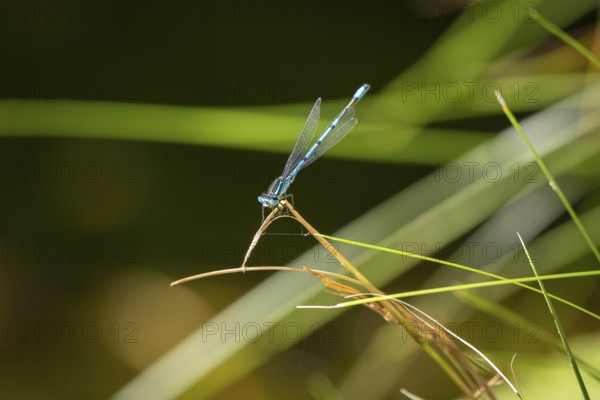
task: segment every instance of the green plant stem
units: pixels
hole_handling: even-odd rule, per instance
[[[507,278],[485,271],[479,270],[451,262],[417,254],[364,243],[321,234],[324,237],[334,241],[385,252],[433,262],[450,266],[493,278],[499,280],[499,282],[484,282],[454,286],[449,288],[429,289],[422,291],[406,292],[399,295],[396,298],[452,291],[469,289],[506,284],[514,284],[521,287],[542,294],[541,290],[521,282],[529,282],[536,279],[530,277],[522,278]],[[557,279],[581,277],[599,275],[600,270],[590,271],[576,272],[564,274],[556,274],[539,277],[542,279]],[[551,298],[567,305],[600,320],[600,316],[573,303],[552,294],[548,294]],[[370,298],[339,304],[348,305],[362,304],[357,302],[364,302],[375,301],[374,298]],[[390,297],[397,295],[388,295]]]
[[[600,60],[597,56],[576,40],[565,32],[559,27],[539,14],[539,12],[532,9],[529,14],[531,18],[551,33],[562,40],[567,44],[586,58],[598,68],[600,68]]]
[[[582,223],[554,178],[531,142],[522,129],[517,120],[508,107],[508,105],[499,92],[496,92],[497,98],[501,106],[503,111],[515,129],[519,134],[535,158],[543,173],[548,180],[551,188],[555,192],[575,223],[599,263],[600,263],[600,252],[590,237]]]
[[[417,334],[410,329],[410,321],[412,316],[409,312],[397,307],[392,303],[388,301],[381,301],[382,307],[393,316],[398,323],[404,327],[407,331],[421,346],[426,353],[436,361],[436,362],[452,380],[465,394],[470,395],[473,393],[473,388],[469,387],[469,383],[459,374],[460,369],[451,365],[456,364],[452,358],[447,355],[447,359],[443,358],[429,342],[421,340]],[[289,202],[282,200],[278,206],[285,207],[308,231],[317,241],[341,263],[364,287],[368,291],[374,294],[385,296],[385,294],[378,289],[339,252],[311,225],[299,214]],[[485,390],[492,400],[495,398],[486,385]],[[476,376],[472,378],[476,381]]]
[[[536,278],[538,278],[538,282],[542,291],[543,295],[558,331],[561,340],[568,357],[577,379],[584,399],[589,400],[590,398],[586,387],[577,364],[576,358],[574,356],[568,343],[564,329],[549,297],[548,296],[543,283],[539,278],[537,270],[519,233],[517,231],[517,236],[518,236]]]

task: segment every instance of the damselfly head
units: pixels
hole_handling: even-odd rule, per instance
[[[268,195],[267,193],[263,193],[262,195],[258,196],[258,200],[264,208],[272,208],[278,204],[279,203],[279,199],[273,197]]]

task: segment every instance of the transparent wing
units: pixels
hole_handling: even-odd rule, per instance
[[[358,121],[354,116],[354,109],[348,109],[350,110],[347,114],[343,116],[339,123],[325,139],[320,146],[316,148],[314,153],[305,161],[303,168],[309,165],[334,146],[346,136],[356,125]]]
[[[318,98],[315,103],[308,117],[304,127],[300,134],[294,147],[286,163],[282,176],[286,178],[289,174],[304,157],[314,137],[314,134],[318,125],[320,117],[320,110],[321,98]]]

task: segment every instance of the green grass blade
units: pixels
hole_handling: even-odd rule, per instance
[[[532,9],[529,14],[532,19],[537,22],[548,31],[553,34],[582,55],[598,68],[600,68],[600,59],[592,52],[572,37],[565,32],[559,27],[545,18],[536,10]]]
[[[332,307],[340,307],[353,306],[383,300],[387,298],[399,298],[471,289],[508,284],[513,284],[534,292],[542,294],[541,290],[522,283],[536,281],[537,279],[533,277],[515,278],[508,278],[481,270],[455,263],[430,257],[412,253],[340,238],[327,235],[322,235],[323,237],[338,242],[393,254],[405,256],[416,259],[433,262],[493,278],[499,281],[486,282],[458,285],[439,288],[405,292],[398,294],[393,294],[382,297],[375,297],[367,299],[355,300],[338,304]],[[558,279],[574,278],[600,275],[600,271],[596,270],[559,274],[547,275],[538,278],[547,280]],[[560,302],[600,320],[600,316],[567,300],[549,293],[550,297]],[[315,308],[310,306],[305,307],[300,308]]]
[[[517,231],[517,236],[518,236],[535,276],[538,280],[541,289],[549,310],[551,314],[568,357],[581,389],[583,397],[588,400],[590,399],[588,392],[578,367],[577,362],[568,343],[562,324],[554,308],[543,283],[538,274],[537,270],[519,233]]]
[[[529,324],[530,320],[513,310],[498,303],[491,301],[484,297],[467,291],[455,292],[456,296],[470,306],[484,313],[502,321],[507,325],[518,326],[521,330]],[[556,337],[545,330],[541,329],[536,334],[536,338],[562,352],[564,348],[561,343]],[[595,380],[600,381],[600,369],[591,363],[586,361],[579,355],[573,354],[579,363]]]
[[[542,291],[526,285],[522,285],[523,282],[532,282],[540,280],[548,280],[573,278],[585,276],[600,275],[600,271],[588,271],[590,272],[578,273],[557,274],[535,277],[513,278],[510,279],[506,278],[500,281],[492,281],[466,284],[404,292],[395,294],[390,294],[383,296],[375,296],[368,298],[339,303],[331,306],[297,306],[297,308],[338,308],[355,306],[375,302],[387,300],[418,296],[460,291],[511,284],[525,287],[534,292],[542,293]],[[567,300],[561,298],[552,294],[548,294],[548,296],[569,306],[600,320],[600,316]]]
[[[566,197],[560,187],[533,145],[523,130],[500,93],[496,92],[498,100],[505,114],[515,129],[519,134],[528,147],[543,173],[548,180],[551,188],[556,193],[578,228],[599,263],[600,263],[600,253]]]

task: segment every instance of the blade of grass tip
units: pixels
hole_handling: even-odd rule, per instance
[[[400,393],[407,397],[410,400],[424,400],[424,399],[414,394],[403,388],[401,388],[400,391]]]
[[[514,369],[514,365],[517,355],[516,353],[515,353],[512,358],[510,364],[511,373],[512,373],[516,388],[517,387],[519,387],[517,376]],[[522,393],[521,389],[520,391],[519,389],[519,393]]]
[[[171,287],[192,281],[220,275],[232,274],[242,272],[265,271],[287,271],[307,273],[317,273],[329,276],[355,284],[359,284],[359,282],[347,276],[332,272],[306,268],[307,267],[273,266],[258,266],[254,267],[242,267],[212,271],[190,276],[169,283]]]
[[[584,399],[590,399],[588,392],[578,367],[577,362],[573,354],[566,338],[566,336],[561,323],[549,297],[548,296],[543,283],[540,279],[538,282],[542,291],[543,295],[558,331],[561,340],[579,384]],[[529,254],[521,235],[517,231],[517,235],[522,245],[529,263],[535,276],[538,277],[537,270]]]
[[[517,120],[512,113],[499,91],[496,91],[497,100],[501,106],[503,111],[515,129],[519,134],[528,147],[545,176],[548,180],[551,188],[557,195],[570,215],[579,230],[599,263],[600,263],[600,252],[592,240],[569,202],[545,164],[537,152],[535,148],[529,139],[525,134]]]
[[[532,8],[529,13],[529,17],[538,23],[548,31],[560,39],[576,51],[586,58],[598,68],[600,68],[600,60],[597,56],[576,40],[565,32],[559,27],[542,16],[540,15],[538,11]]]

